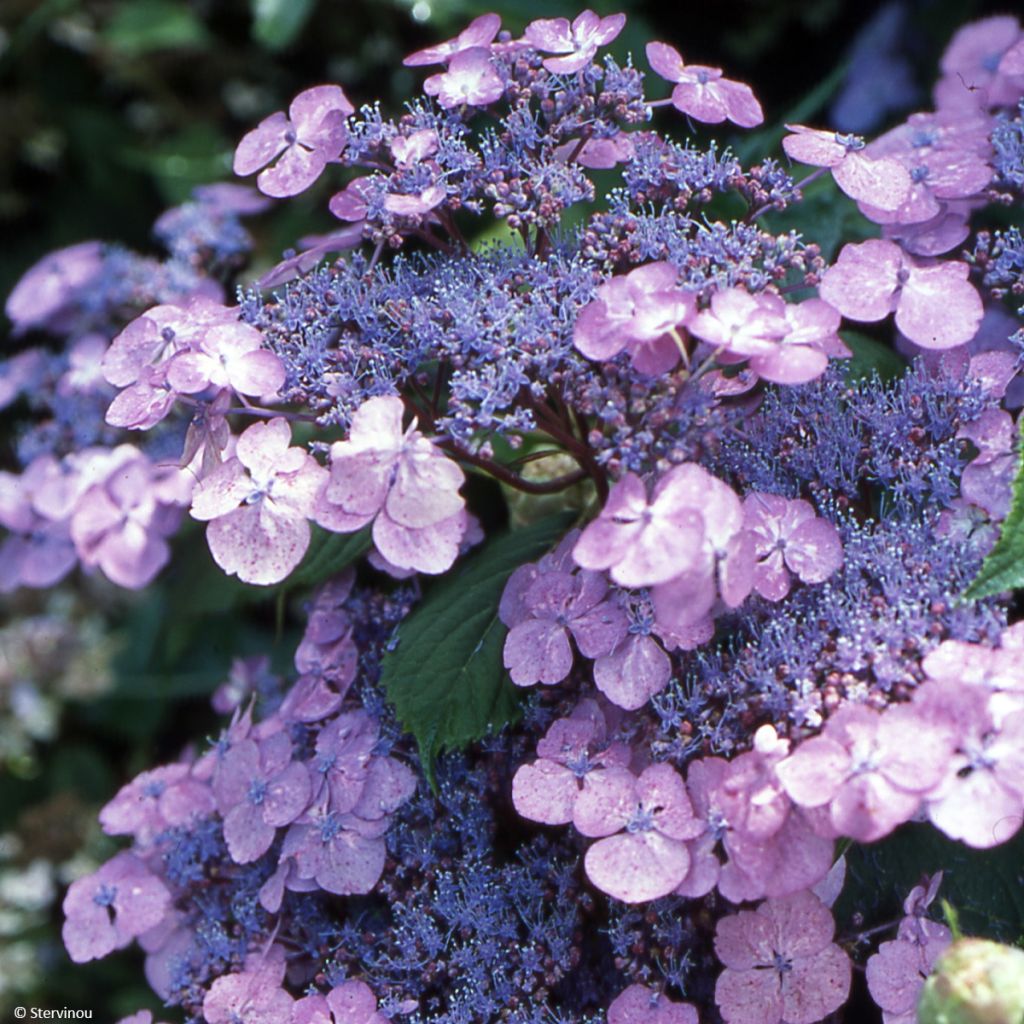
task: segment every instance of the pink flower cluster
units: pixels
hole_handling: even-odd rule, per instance
[[[537,747],[538,760],[520,767],[513,781],[513,802],[522,816],[550,825],[572,823],[578,832],[597,841],[588,849],[584,865],[591,882],[615,898],[631,903],[647,901],[672,893],[700,898],[716,887],[730,902],[793,894],[820,883],[832,864],[832,840],[816,834],[813,820],[790,802],[773,772],[789,748],[767,725],[757,734],[755,749],[729,762],[713,757],[692,761],[685,781],[669,764],[636,764],[636,754],[613,734],[621,713],[584,698],[569,717],[555,721]],[[726,860],[719,859],[719,843]]]
[[[672,671],[666,650],[695,648],[713,635],[715,614],[740,605],[754,589],[773,602],[787,596],[794,575],[804,583],[821,583],[842,565],[842,547],[836,527],[816,514],[807,502],[753,492],[743,504],[731,489],[695,463],[676,466],[659,479],[649,497],[642,479],[628,473],[614,486],[600,515],[581,533],[571,532],[552,554],[516,570],[507,583],[498,612],[509,631],[504,647],[504,663],[516,685],[553,684],[566,680],[574,664],[573,643],[583,657],[594,660],[593,677],[598,689],[619,707],[635,711],[666,686]]]
[[[284,367],[276,355],[263,347],[261,332],[239,320],[238,311],[198,294],[181,305],[158,305],[134,320],[115,337],[102,361],[105,380],[122,389],[108,408],[107,423],[131,429],[149,429],[166,417],[180,396],[195,396],[215,388],[272,402],[285,379]]]
[[[367,400],[353,416],[348,440],[332,444],[330,476],[316,499],[313,518],[326,529],[343,533],[352,532],[372,523],[374,545],[387,562],[398,569],[435,573],[446,571],[455,560],[468,523],[464,500],[457,491],[465,478],[459,466],[417,430],[415,422],[402,431],[403,404],[398,398],[380,397]]]
[[[789,305],[773,292],[751,294],[739,286],[712,292],[709,307],[698,311],[696,296],[680,287],[678,270],[669,262],[661,261],[636,268],[623,277],[614,277],[599,287],[596,297],[581,310],[574,327],[574,345],[586,357],[604,362],[628,351],[633,367],[642,374],[655,375],[672,370],[682,360],[690,361],[690,352],[685,339],[692,335],[706,344],[722,364],[749,363],[749,368],[763,379],[782,384],[803,384],[823,374],[830,356],[849,356],[849,352],[836,333],[841,319],[836,309],[816,298]]]
[[[137,590],[151,582],[170,557],[168,539],[176,532],[191,497],[194,478],[176,468],[154,464],[144,453],[127,444],[113,449],[88,448],[60,459],[50,455],[38,455],[20,476],[0,471],[0,524],[9,531],[0,548],[6,571],[0,579],[0,592],[22,586],[38,587],[53,586],[79,562],[88,572],[97,569],[119,586]]]
[[[409,798],[417,785],[410,769],[393,758],[377,753],[379,725],[365,710],[342,711],[343,693],[332,691],[319,671],[305,676],[276,713],[254,726],[250,710],[236,713],[223,739],[211,752],[193,763],[177,763],[145,772],[123,788],[100,813],[101,826],[110,835],[132,835],[135,846],[73,885],[65,902],[64,938],[73,959],[80,962],[101,956],[141,936],[149,957],[147,971],[156,988],[188,932],[173,904],[175,895],[154,868],[162,857],[161,844],[167,831],[215,815],[221,820],[229,857],[238,866],[251,863],[267,853],[280,831],[285,829],[277,869],[260,890],[260,901],[270,913],[278,912],[285,890],[307,891],[314,886],[336,894],[369,893],[385,866],[384,838],[393,812]],[[299,724],[315,738],[311,754],[300,758],[290,735]],[[250,982],[237,979],[219,989],[215,983],[208,998],[244,987]],[[319,628],[311,625],[311,634],[322,635]]]

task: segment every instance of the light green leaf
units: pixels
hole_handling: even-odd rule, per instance
[[[253,25],[252,32],[253,38],[269,50],[277,51],[287,48],[296,38],[305,26],[315,7],[315,0],[252,0]]]
[[[506,628],[498,619],[498,607],[507,578],[518,567],[543,555],[564,533],[576,516],[573,512],[556,515],[518,531],[495,538],[437,585],[399,628],[396,647],[384,656],[381,681],[404,727],[416,737],[427,779],[434,785],[433,761],[441,751],[458,749],[497,730],[519,714],[515,688],[506,677],[502,656]]]
[[[111,48],[126,56],[139,56],[162,50],[203,49],[210,43],[210,34],[188,4],[171,0],[126,0],[118,6],[103,33],[103,38]]]
[[[1011,508],[1003,524],[1000,537],[985,559],[977,576],[965,593],[966,597],[973,599],[988,597],[1014,588],[1024,588],[1024,461],[1019,467],[1013,484]],[[1024,440],[1024,416],[1021,416],[1018,428]]]

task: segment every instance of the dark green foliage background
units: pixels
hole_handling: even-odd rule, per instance
[[[0,295],[5,295],[28,266],[52,248],[95,237],[150,251],[150,226],[164,208],[187,197],[194,185],[230,177],[231,152],[240,135],[303,88],[322,81],[339,81],[356,104],[379,98],[393,112],[423,77],[401,66],[402,54],[453,34],[480,12],[497,10],[514,33],[535,17],[578,14],[583,0],[431,0],[425,24],[412,17],[413,0],[0,0]],[[20,837],[20,861],[70,852],[88,841],[100,856],[112,853],[116,845],[95,835],[95,811],[133,774],[173,758],[218,728],[208,700],[236,655],[268,653],[279,670],[287,671],[301,623],[302,589],[359,554],[366,538],[321,538],[303,568],[306,577],[269,593],[225,579],[211,562],[198,526],[178,539],[174,563],[144,595],[120,595],[93,582],[75,584],[105,616],[117,644],[113,687],[103,697],[64,704],[57,738],[17,765],[0,765],[0,832]],[[751,82],[763,102],[770,126],[740,143],[746,159],[776,150],[783,119],[814,119],[838,84],[846,47],[876,5],[838,0],[747,0],[679,5],[593,0],[599,13],[626,10],[631,22],[613,49],[619,57],[631,49],[643,68],[642,45],[653,37],[676,44],[689,62],[721,65],[730,76]],[[90,1008],[95,1020],[111,1022],[143,1006],[158,1007],[142,978],[140,953],[130,952],[82,968],[70,964],[59,941],[59,899],[48,921],[29,934],[0,936],[0,944],[30,943],[46,980],[35,990],[0,993],[0,1016],[14,1006]],[[956,25],[991,8],[980,0],[910,0],[920,16],[912,54],[923,84],[929,80],[942,47]],[[265,264],[304,233],[328,228],[323,188],[272,211],[255,228]],[[871,915],[891,912],[893,886],[917,881],[905,846],[863,855],[851,862],[854,893],[888,885],[878,901],[857,908]],[[825,183],[776,227],[809,227],[829,249],[854,232],[852,207]],[[414,616],[389,668],[392,695],[429,756],[445,744],[423,719],[400,669],[419,628]],[[23,594],[0,604],[0,619],[8,623],[42,608],[40,595]],[[964,900],[985,902],[976,880],[1000,876],[979,864],[977,878],[965,867]],[[0,417],[0,468],[8,468],[14,422]],[[1006,903],[998,931],[1006,937],[1020,931],[1019,907]],[[857,340],[864,373],[877,364],[870,338]],[[490,621],[489,665],[495,666],[497,630]],[[10,350],[3,321],[0,342]]]

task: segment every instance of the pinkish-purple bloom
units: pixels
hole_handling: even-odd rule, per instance
[[[65,920],[61,934],[71,959],[79,963],[102,957],[129,944],[132,940],[160,923],[169,907],[171,896],[162,881],[147,868],[143,861],[126,851],[117,854],[93,874],[71,883],[63,904]]]
[[[686,326],[696,313],[695,297],[680,287],[678,270],[670,263],[662,261],[636,268],[623,277],[614,277],[599,288],[594,299],[582,309],[575,324],[573,338],[576,349],[589,358],[605,362],[623,351],[628,351],[634,368],[642,373],[656,375],[672,369],[681,359],[683,345],[677,330]]]
[[[842,544],[835,526],[816,515],[812,506],[801,499],[791,500],[775,495],[752,491],[744,500],[745,528],[752,534],[757,561],[754,573],[754,590],[772,602],[782,600],[790,590],[792,573],[806,583],[820,583],[833,574],[842,564]]]
[[[599,47],[606,45],[618,36],[627,20],[624,14],[618,14],[602,17],[588,9],[579,14],[571,23],[565,18],[538,19],[530,23],[524,32],[523,41],[538,51],[559,55],[544,59],[543,66],[553,73],[571,74],[580,70],[592,61]]]
[[[442,573],[455,561],[466,524],[464,501],[457,491],[464,479],[461,469],[416,429],[415,421],[404,433],[402,427],[403,404],[399,398],[377,396],[366,401],[353,416],[348,440],[332,445],[330,477],[316,501],[315,521],[334,532],[354,532],[373,520],[373,539],[379,552],[395,567],[431,573]]]
[[[234,172],[242,177],[263,169],[257,179],[258,188],[267,195],[280,198],[297,195],[311,186],[329,163],[338,159],[347,141],[346,117],[355,110],[338,85],[323,85],[304,90],[292,100],[288,113],[278,112],[271,115],[243,137],[234,154]]]
[[[626,744],[608,741],[606,719],[596,701],[585,699],[580,701],[569,717],[555,720],[537,746],[538,760],[519,768],[513,780],[512,799],[517,811],[525,818],[551,825],[566,824],[573,820],[574,808],[580,793],[585,789],[599,790],[606,785],[614,786],[617,773],[626,771],[632,753]]]
[[[583,657],[597,658],[610,653],[627,631],[626,615],[617,603],[607,600],[608,584],[603,574],[585,571],[574,573],[555,570],[546,572],[540,571],[522,596],[519,610],[527,614],[516,615],[516,621],[504,622],[511,627],[504,644],[504,663],[516,685],[553,684],[562,681],[570,672],[573,662],[570,633]]]
[[[784,788],[795,803],[804,808],[828,807],[829,819],[836,835],[844,835],[864,843],[878,840],[914,815],[924,795],[943,777],[951,751],[951,730],[937,727],[929,728],[919,712],[908,706],[892,706],[882,713],[861,705],[848,704],[829,719],[822,734],[805,741],[775,769]]]
[[[191,513],[194,518],[208,522],[207,539],[215,562],[230,575],[237,575],[242,581],[266,586],[281,581],[299,564],[308,546],[315,499],[326,479],[326,471],[302,448],[289,446],[292,428],[282,417],[253,424],[239,437],[235,455],[202,480],[194,492]]]
[[[681,883],[689,871],[690,857],[685,841],[696,837],[704,831],[703,823],[695,817],[683,780],[669,764],[656,764],[645,769],[637,779],[626,771],[615,775],[615,784],[581,791],[574,808],[574,825],[585,835],[599,839],[587,850],[585,868],[589,879],[604,892],[627,903],[645,902],[669,894]]]
[[[313,791],[307,766],[291,760],[292,746],[287,734],[280,732],[258,744],[249,738],[232,746],[219,762],[213,778],[213,789],[218,809],[224,820],[224,836],[232,859],[241,865],[256,860],[270,847],[277,829],[293,822],[308,806]]]
[[[723,78],[721,69],[696,65],[685,65],[679,51],[664,43],[651,41],[646,48],[647,58],[653,70],[664,79],[676,84],[672,94],[672,104],[679,110],[702,122],[718,124],[727,119],[742,127],[753,128],[764,121],[763,112],[749,85]]]
[[[446,71],[427,77],[422,88],[427,95],[436,97],[438,104],[445,109],[466,106],[476,107],[489,105],[499,99],[504,93],[505,87],[492,62],[490,48],[478,46],[458,51],[451,59]]]
[[[715,1000],[727,1024],[815,1024],[843,1005],[850,987],[852,968],[847,954],[833,942],[834,922],[828,909],[811,892],[805,891],[789,897],[767,901],[753,911],[743,911],[719,920],[715,937],[715,950],[725,969],[716,982]]]
[[[821,297],[849,319],[864,321],[882,320],[894,310],[896,325],[908,338],[925,348],[944,349],[963,344],[974,336],[982,319],[983,307],[977,291],[969,281],[967,264],[955,261],[934,262],[930,265],[912,259],[891,241],[871,239],[862,243],[845,245],[835,265],[826,272],[820,286]]]

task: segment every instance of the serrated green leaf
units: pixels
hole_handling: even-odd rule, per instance
[[[843,330],[839,335],[853,353],[852,357],[840,363],[847,381],[856,381],[870,376],[876,372],[883,381],[893,380],[903,375],[907,365],[896,351],[873,338],[858,332]]]
[[[339,573],[363,555],[371,545],[370,526],[351,534],[332,533],[314,525],[309,547],[302,561],[281,585],[288,589],[298,586],[309,587],[316,586]]]
[[[274,51],[282,50],[292,43],[305,26],[315,7],[315,0],[252,0],[253,24],[252,34],[254,39],[268,49]]]
[[[1003,523],[999,539],[986,557],[977,576],[965,592],[966,598],[975,599],[987,597],[1009,590],[1024,587],[1024,460],[1017,469],[1013,485],[1010,511]],[[1024,415],[1017,424],[1022,441],[1018,445],[1019,451],[1024,443]]]
[[[1024,932],[1024,890],[1019,879],[1024,848],[1024,832],[1020,832],[1008,842],[988,850],[975,850],[945,837],[929,824],[909,824],[877,844],[854,846],[847,852],[847,878],[836,907],[837,919],[850,921],[853,914],[861,914],[866,928],[899,916],[902,902],[913,887],[920,884],[923,875],[944,871],[940,896],[955,906],[964,933],[1013,942]]]
[[[494,539],[438,585],[399,628],[396,646],[384,656],[381,681],[404,727],[416,738],[427,779],[433,785],[433,761],[442,750],[456,750],[492,732],[515,717],[519,709],[515,689],[506,676],[501,655],[506,629],[498,617],[498,607],[506,581],[516,568],[543,555],[562,535],[575,518],[574,511],[553,516],[525,528]]]

